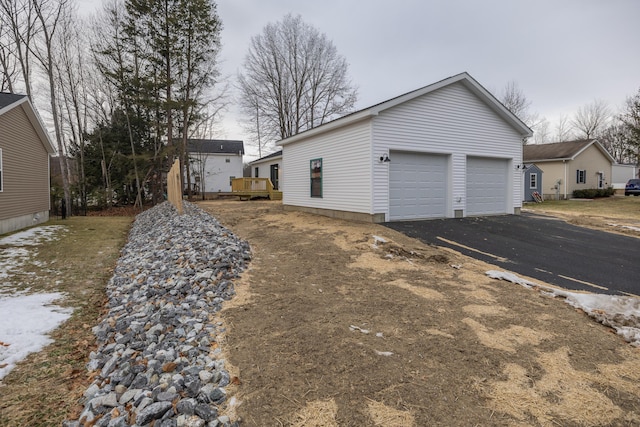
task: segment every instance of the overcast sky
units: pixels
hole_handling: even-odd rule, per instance
[[[221,67],[232,83],[241,67],[252,36],[259,34],[267,23],[279,21],[288,13],[302,16],[303,20],[327,35],[348,62],[350,75],[360,94],[356,106],[360,109],[465,71],[498,97],[508,81],[516,81],[532,105],[532,110],[552,121],[562,114],[572,115],[578,107],[598,99],[604,100],[614,109],[621,107],[626,97],[633,95],[640,87],[640,0],[366,0],[217,0],[218,13],[223,23]],[[237,123],[237,112],[232,106],[226,117],[222,138],[247,139]],[[79,0],[82,11],[100,0]],[[254,150],[247,146],[248,155]]]

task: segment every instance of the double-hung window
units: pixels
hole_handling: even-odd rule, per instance
[[[310,161],[310,196],[315,197],[322,198],[322,158],[318,159],[314,159]]]
[[[586,184],[586,170],[576,170],[576,183],[579,184]]]

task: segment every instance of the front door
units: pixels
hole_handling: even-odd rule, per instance
[[[278,164],[274,164],[270,166],[270,179],[274,187],[274,190],[279,190],[279,166]]]
[[[597,172],[597,188],[599,189],[603,189],[604,187],[604,173],[602,172]]]

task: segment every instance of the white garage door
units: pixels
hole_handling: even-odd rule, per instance
[[[447,157],[440,155],[431,155],[418,153],[392,152],[390,156],[390,220],[401,220],[446,217],[446,213],[447,175]]]
[[[469,157],[467,160],[467,180],[466,184],[467,204],[467,216],[495,214],[502,214],[507,213],[507,204],[508,161],[503,159]]]

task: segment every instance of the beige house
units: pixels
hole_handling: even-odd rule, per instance
[[[544,171],[542,178],[542,191],[545,199],[564,199],[571,198],[574,190],[587,189],[603,189],[609,187],[612,183],[612,165],[616,162],[613,158],[596,139],[590,139],[546,144],[524,145],[523,150],[523,162],[535,164]]]
[[[55,151],[49,136],[33,106],[27,96],[5,93],[0,93],[0,235],[36,224],[49,221],[50,197],[49,164],[50,156]]]

